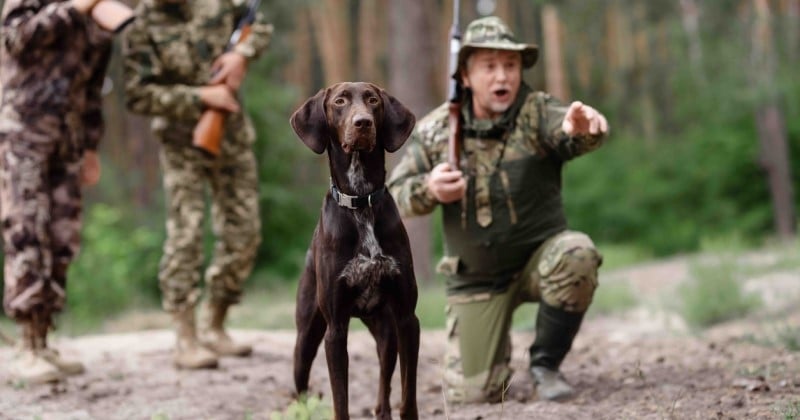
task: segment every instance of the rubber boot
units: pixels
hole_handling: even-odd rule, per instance
[[[540,399],[549,400],[562,400],[574,396],[574,390],[565,379],[559,370],[560,365],[571,348],[573,340],[579,330],[584,314],[568,312],[553,307],[542,302],[539,307],[536,324],[536,338],[530,349],[530,372]]]
[[[64,374],[68,376],[77,375],[84,373],[85,369],[84,365],[80,362],[63,358],[57,350],[48,346],[47,337],[50,327],[50,321],[37,323],[35,333],[36,347],[43,358],[56,367]]]
[[[37,337],[38,326],[36,322],[32,320],[19,321],[22,331],[22,338],[17,352],[9,367],[9,372],[12,379],[22,381],[29,384],[40,384],[58,381],[64,379],[65,375],[53,364],[43,357],[40,350],[37,346],[39,341]]]
[[[252,346],[245,344],[235,343],[225,330],[224,324],[230,305],[222,303],[215,303],[209,302],[207,306],[206,317],[201,330],[200,338],[203,344],[219,356],[248,357],[252,352]]]
[[[210,350],[203,346],[197,337],[195,322],[194,308],[190,308],[173,314],[176,325],[177,340],[176,341],[176,352],[174,362],[176,366],[181,369],[193,369],[216,368],[218,364],[217,356]]]

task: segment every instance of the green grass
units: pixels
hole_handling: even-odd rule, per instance
[[[782,407],[776,408],[775,411],[782,419],[787,420],[800,420],[800,400],[795,400]]]
[[[597,244],[597,248],[603,256],[603,263],[600,270],[602,276],[602,272],[626,267],[653,259],[653,253],[639,246],[631,244],[614,244],[608,243],[606,244]]]
[[[744,316],[761,306],[761,300],[757,295],[745,294],[737,277],[738,268],[733,260],[722,258],[714,262],[697,262],[691,265],[691,280],[681,286],[678,291],[680,299],[679,308],[680,312],[689,325],[696,328],[702,328],[726,321]]]
[[[298,400],[294,401],[282,412],[272,412],[270,415],[270,420],[327,420],[333,418],[332,404],[328,401],[314,396],[303,396]]]
[[[600,285],[595,292],[592,303],[588,311],[588,316],[606,315],[623,311],[637,305],[638,301],[630,285],[626,282],[619,281],[602,283],[602,278]]]

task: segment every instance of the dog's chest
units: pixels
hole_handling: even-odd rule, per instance
[[[357,291],[358,295],[355,300],[356,307],[362,311],[370,311],[379,303],[381,279],[389,278],[400,274],[397,262],[392,256],[385,256],[375,233],[374,222],[374,215],[371,209],[367,209],[353,214],[359,238],[357,248],[352,259],[347,263],[340,275],[347,285]]]
[[[391,277],[400,274],[396,260],[391,256],[385,255],[375,232],[375,213],[371,207],[351,212],[358,235],[357,245],[353,257],[345,266],[340,276],[344,278],[348,286],[358,290],[358,296],[355,301],[357,308],[364,311],[368,311],[374,308],[380,300],[380,289],[381,279]],[[368,192],[374,187],[364,180],[363,168],[357,156],[354,156],[347,172],[348,181],[357,191]]]

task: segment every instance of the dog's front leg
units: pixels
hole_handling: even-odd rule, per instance
[[[400,415],[402,420],[414,420],[418,419],[418,412],[416,395],[417,375],[418,356],[420,341],[420,327],[418,319],[412,310],[409,314],[397,321],[397,330],[401,376],[402,398],[402,403],[400,409]]]
[[[347,341],[349,320],[349,316],[342,317],[330,320],[325,337],[325,342],[326,356],[330,379],[335,418],[337,420],[344,420],[349,419],[348,402],[348,362]]]

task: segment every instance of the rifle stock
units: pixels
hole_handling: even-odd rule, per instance
[[[215,157],[219,156],[221,149],[221,143],[223,135],[225,120],[228,113],[212,108],[206,108],[194,128],[193,133],[192,145],[197,148]],[[237,45],[247,40],[251,34],[253,22],[260,0],[254,0],[250,2],[248,13],[242,19],[237,26],[226,49],[227,52]]]

